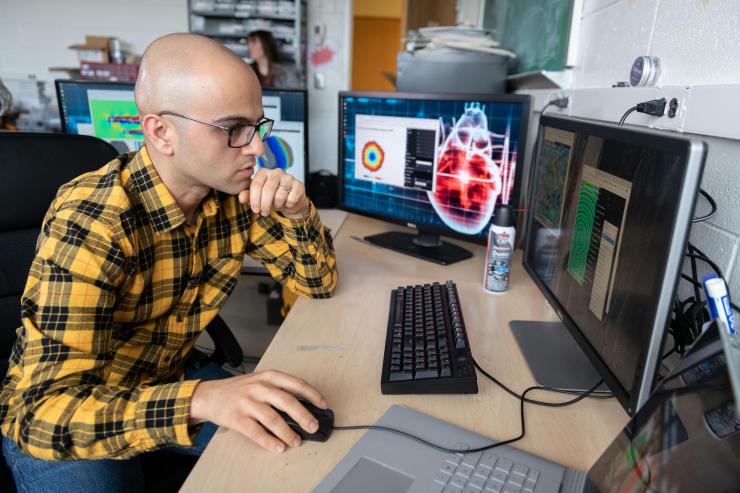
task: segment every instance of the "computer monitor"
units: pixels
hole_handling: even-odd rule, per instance
[[[655,380],[704,164],[705,144],[687,137],[649,131],[638,131],[576,119],[545,116],[541,120],[533,161],[523,265],[563,322],[549,325],[512,321],[512,329],[537,380],[551,386],[567,386],[581,376],[580,388],[592,386],[601,377],[630,414],[647,400]],[[558,340],[571,347],[562,349]]]
[[[110,143],[121,153],[138,150],[143,143],[143,133],[134,99],[134,84],[122,82],[56,80],[57,97],[63,133],[89,135],[103,139]]]
[[[470,252],[456,245],[439,241],[439,234],[484,244],[495,205],[505,203],[518,208],[523,156],[530,106],[530,97],[515,95],[463,95],[341,92],[339,96],[339,155],[340,209],[416,228],[419,234],[392,232],[364,237],[367,241],[411,255],[444,264],[470,257]]]
[[[659,384],[651,396],[588,471],[585,491],[620,492],[658,492],[738,491],[740,483],[740,395],[733,393],[729,348],[718,338],[716,325],[701,334],[697,341],[667,377]]]
[[[121,152],[137,151],[143,143],[143,134],[134,97],[134,83],[117,82],[56,80],[56,87],[63,132],[96,136],[109,142]],[[266,117],[276,120],[271,135],[265,143],[265,156],[258,158],[258,167],[281,168],[304,183],[308,175],[307,99],[305,90],[271,90],[263,90],[263,105]]]

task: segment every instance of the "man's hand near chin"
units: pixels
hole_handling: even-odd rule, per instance
[[[243,205],[249,203],[253,212],[266,216],[273,212],[280,212],[286,217],[293,219],[301,219],[309,216],[310,210],[310,203],[307,197],[304,184],[280,169],[271,169],[260,168],[252,179],[249,189],[240,192],[238,198]]]

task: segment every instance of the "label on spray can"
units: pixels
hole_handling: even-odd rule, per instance
[[[513,224],[513,211],[507,206],[498,206],[496,210],[493,223],[489,230],[483,286],[484,290],[491,293],[505,293],[508,289],[510,272],[515,240],[515,228]]]

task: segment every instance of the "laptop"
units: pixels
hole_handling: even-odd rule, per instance
[[[454,492],[459,493],[628,492],[740,491],[740,420],[738,416],[738,396],[733,395],[727,367],[727,359],[717,331],[715,327],[705,332],[672,372],[665,377],[659,386],[590,469],[583,473],[508,446],[503,446],[482,452],[463,454],[444,453],[393,433],[369,430],[313,491],[317,493],[376,493]],[[393,405],[376,424],[405,431],[446,448],[456,449],[475,448],[492,444],[490,439],[405,407]]]

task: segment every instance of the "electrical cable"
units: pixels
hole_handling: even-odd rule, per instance
[[[710,212],[702,216],[692,218],[692,222],[695,223],[705,221],[716,215],[718,208],[716,203],[712,196],[704,190],[700,188],[699,193],[706,199],[709,204],[711,208]]]
[[[505,445],[510,444],[522,439],[525,435],[525,430],[524,399],[520,399],[520,413],[521,431],[519,435],[513,438],[482,447],[467,449],[453,449],[441,446],[425,440],[412,434],[399,430],[383,426],[373,425],[334,426],[333,429],[339,431],[364,429],[384,431],[398,434],[429,447],[445,453],[459,453],[461,454],[479,452],[485,451]],[[521,397],[526,396],[527,393],[538,388],[536,385],[525,390]]]
[[[429,447],[445,453],[458,453],[462,454],[469,453],[481,452],[519,441],[524,437],[526,433],[524,407],[525,402],[539,402],[525,398],[528,393],[535,390],[550,390],[549,388],[540,386],[531,386],[524,391],[521,396],[515,394],[520,401],[520,411],[521,431],[519,435],[513,438],[482,447],[467,449],[453,449],[441,446],[425,440],[407,432],[383,426],[375,425],[366,425],[334,426],[333,429],[339,431],[367,429],[390,432],[403,436]],[[595,390],[604,380],[600,380],[596,385],[587,391],[582,393],[575,399],[560,403],[546,403],[553,407],[563,407],[582,400]]]
[[[562,97],[559,97],[549,100],[543,107],[539,113],[543,115],[546,109],[551,106],[556,106],[562,109],[567,108],[569,103],[569,99],[566,95]]]
[[[520,395],[515,392],[487,372],[473,359],[474,367],[490,380],[512,396],[530,404],[546,407],[563,407],[574,404],[596,392],[596,388],[603,382],[603,379],[586,391],[578,392],[578,397],[568,401],[557,403],[527,399],[524,394]],[[536,388],[549,391],[553,391],[551,387],[541,386],[537,386]],[[559,392],[564,389],[558,389],[554,392]]]
[[[627,110],[623,115],[618,124],[619,127],[623,126],[628,115],[635,111],[653,116],[660,117],[664,115],[667,102],[668,101],[664,98],[646,101],[638,103],[633,107]]]
[[[637,110],[637,106],[634,106],[626,111],[623,115],[619,121],[618,125],[619,127],[623,126],[626,119],[631,113]]]

